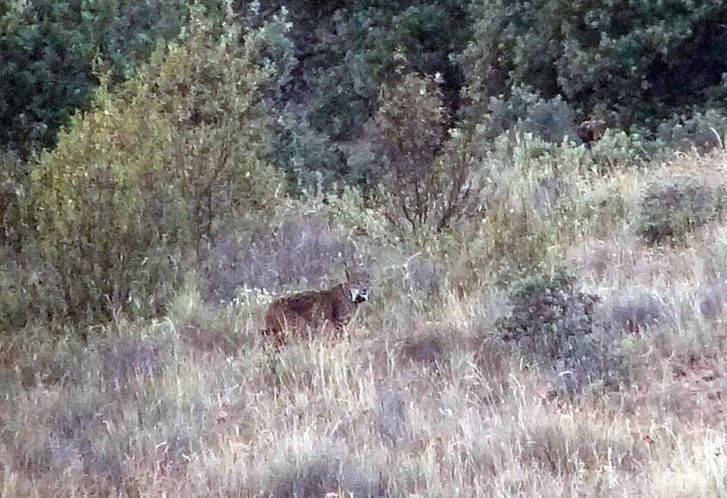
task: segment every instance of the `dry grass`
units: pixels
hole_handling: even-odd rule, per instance
[[[503,291],[491,282],[499,270],[495,263],[477,270],[471,265],[474,243],[452,259],[452,268],[434,256],[414,269],[409,251],[377,253],[375,298],[341,340],[299,340],[277,354],[257,332],[268,296],[246,290],[228,306],[209,308],[191,283],[178,297],[164,321],[144,323],[116,323],[89,336],[88,343],[63,338],[53,342],[34,340],[43,330],[0,341],[0,497],[117,496],[311,496],[701,496],[727,495],[726,444],[724,414],[726,350],[725,227],[718,219],[699,229],[683,244],[649,248],[632,233],[628,218],[646,181],[668,173],[669,168],[615,174],[610,177],[569,176],[569,190],[583,203],[598,198],[605,203],[580,225],[560,224],[550,214],[529,222],[553,231],[549,239],[579,276],[583,288],[603,298],[597,315],[621,353],[634,360],[632,384],[587,391],[565,398],[553,394],[553,373],[498,341],[494,323],[505,312]],[[530,179],[513,198],[552,210],[559,197],[549,195],[547,204],[531,190],[546,185]],[[689,162],[691,173],[723,169],[723,155]],[[482,272],[461,288],[446,276],[465,270]],[[486,226],[487,233],[511,234]]]

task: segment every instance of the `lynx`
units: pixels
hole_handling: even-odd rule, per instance
[[[600,140],[606,132],[607,126],[606,122],[602,120],[588,120],[583,122],[579,125],[578,132],[579,137],[588,149],[591,147],[593,142]]]
[[[348,283],[342,283],[327,290],[302,292],[275,300],[269,307],[265,316],[265,328],[261,333],[274,336],[277,345],[284,345],[286,337],[294,335],[302,335],[308,332],[314,332],[333,329],[334,333],[340,333],[352,318],[359,304],[368,301],[369,297],[368,289]]]

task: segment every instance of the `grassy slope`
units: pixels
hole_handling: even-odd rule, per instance
[[[66,339],[52,345],[32,339],[39,329],[0,343],[0,496],[71,496],[88,494],[142,496],[339,496],[393,495],[398,496],[623,496],[726,496],[727,472],[722,405],[727,291],[723,282],[727,268],[727,226],[718,220],[696,231],[683,245],[650,248],[634,236],[629,224],[646,182],[683,170],[718,179],[727,177],[725,153],[703,158],[688,156],[667,165],[601,177],[564,173],[575,205],[570,223],[554,223],[544,214],[540,220],[551,234],[546,242],[575,268],[584,287],[602,296],[601,318],[618,324],[634,317],[657,317],[659,323],[619,338],[634,361],[635,382],[630,387],[604,394],[585,393],[571,400],[548,398],[550,375],[531,365],[519,351],[506,351],[495,339],[494,319],[504,312],[502,291],[491,284],[488,269],[462,295],[446,284],[441,295],[423,303],[390,280],[341,341],[301,341],[277,356],[256,334],[267,297],[250,292],[224,310],[206,308],[192,288],[179,295],[167,319],[154,323],[116,323],[85,345]],[[492,260],[503,247],[487,241],[498,232],[485,221],[479,233],[483,246],[472,245],[444,261],[452,283],[468,271],[463,261]],[[516,167],[502,203],[526,210],[536,201],[533,179]],[[383,274],[385,257],[380,257],[374,271]],[[380,251],[372,241],[366,250]],[[468,256],[479,250],[483,259]]]

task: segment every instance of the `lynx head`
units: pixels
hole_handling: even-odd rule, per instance
[[[345,270],[346,282],[346,287],[348,291],[348,296],[352,303],[359,304],[369,300],[369,292],[368,287],[365,283],[366,279],[362,273],[354,275],[347,269]]]
[[[599,141],[604,135],[607,129],[607,123],[603,120],[596,119],[584,121],[578,126],[578,135],[582,142],[588,147],[594,142]]]
[[[365,287],[360,287],[352,286],[349,290],[349,294],[350,298],[353,303],[358,304],[368,301],[369,297],[368,289]]]

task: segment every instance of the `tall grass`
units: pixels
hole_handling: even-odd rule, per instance
[[[258,333],[269,294],[240,288],[223,305],[207,303],[203,280],[191,278],[169,306],[165,319],[128,322],[120,316],[84,341],[75,333],[48,340],[40,324],[0,339],[0,496],[445,496],[723,496],[725,492],[723,397],[725,357],[724,224],[717,218],[694,230],[680,244],[647,245],[631,224],[638,214],[638,199],[646,185],[680,168],[708,176],[724,170],[724,156],[685,158],[667,168],[622,171],[607,177],[574,168],[561,175],[569,197],[553,194],[550,183],[516,173],[495,197],[491,216],[464,226],[461,234],[440,234],[426,247],[381,231],[380,218],[362,208],[355,231],[336,223],[353,212],[340,204],[307,204],[318,220],[287,226],[257,244],[277,253],[271,264],[241,253],[247,269],[233,275],[244,283],[255,267],[261,280],[271,267],[281,288],[308,287],[339,278],[336,270],[307,266],[284,241],[326,252],[350,246],[365,256],[373,279],[372,298],[341,338],[300,339],[278,352]],[[558,388],[558,364],[539,361],[525,350],[503,342],[496,324],[510,313],[505,284],[533,268],[547,269],[556,263],[569,265],[583,291],[600,297],[593,310],[593,325],[629,363],[631,382],[563,394]]]

